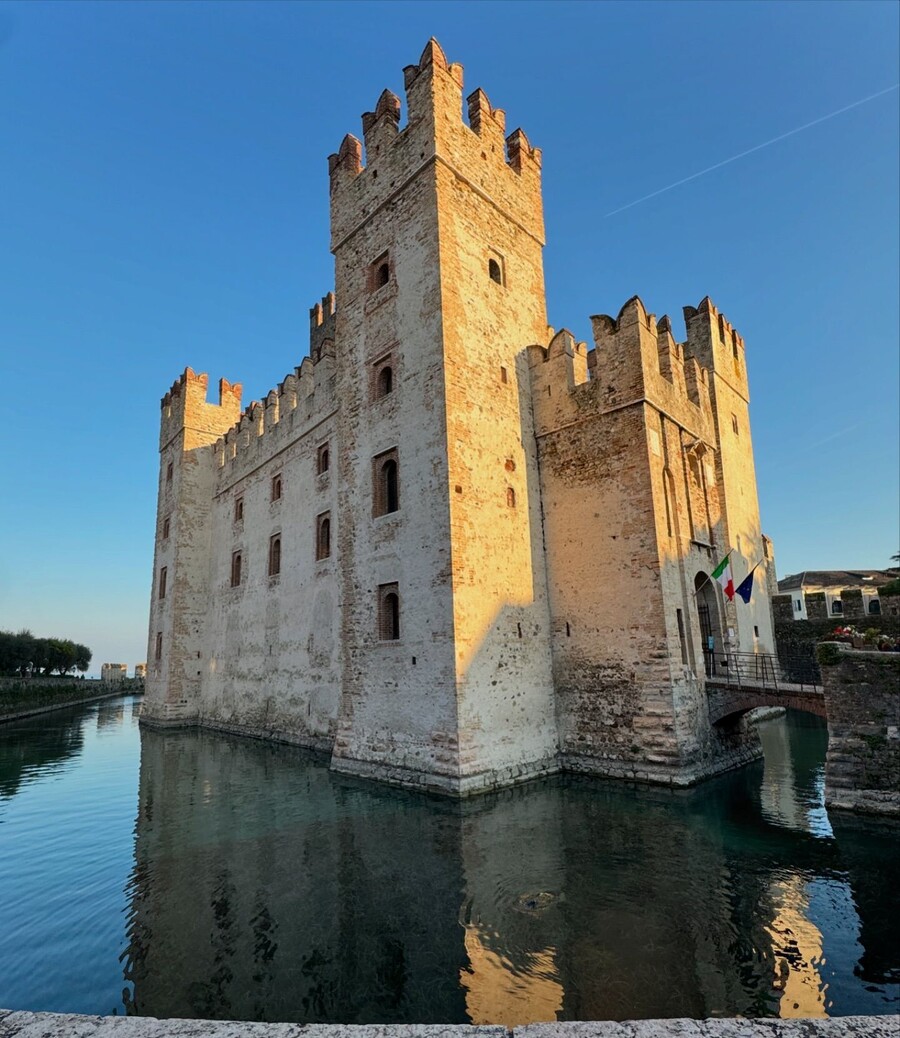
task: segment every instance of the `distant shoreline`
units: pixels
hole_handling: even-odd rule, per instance
[[[13,711],[5,713],[0,706],[0,725],[29,717],[70,707],[82,705],[102,700],[121,697],[127,695],[143,695],[143,690],[121,689],[111,689],[107,686],[104,691],[99,691],[77,699],[66,699],[62,701],[41,703],[29,706],[19,703]],[[2,693],[0,693],[0,700],[2,700]]]

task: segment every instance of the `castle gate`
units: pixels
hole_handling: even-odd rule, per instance
[[[701,571],[695,578],[695,598],[701,635],[702,652],[707,679],[716,676],[716,651],[720,651],[723,647],[722,629],[714,584],[709,575]]]

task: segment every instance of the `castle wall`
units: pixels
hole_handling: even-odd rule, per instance
[[[206,666],[200,715],[204,724],[261,734],[329,750],[334,737],[340,692],[339,609],[335,552],[317,560],[317,516],[329,514],[333,546],[339,526],[335,471],[330,459],[337,456],[333,347],[329,341],[318,363],[306,362],[267,397],[266,405],[254,404],[217,446],[218,472],[212,511],[212,538],[216,548],[210,561],[210,591],[204,650]],[[280,573],[270,575],[272,538],[280,538]],[[232,587],[232,558],[235,551],[241,552],[241,582]],[[319,452],[325,447],[329,452],[328,470],[318,473]],[[280,494],[273,498],[273,481],[279,480]]]
[[[525,346],[547,336],[542,258],[543,234],[539,153],[531,149],[520,130],[505,139],[504,117],[479,90],[468,98],[469,125],[461,120],[462,83],[446,74],[447,92],[439,115],[437,181],[455,645],[462,784],[471,788],[556,768],[557,739],[549,641],[549,619],[541,524],[540,493]]]
[[[211,444],[235,422],[240,412],[241,387],[222,380],[219,385],[219,404],[206,403],[207,375],[196,376],[188,367],[162,401],[157,522],[148,647],[148,673],[143,718],[163,723],[197,719],[203,668],[203,640],[208,609],[212,495],[215,477],[215,458]],[[161,572],[166,568],[166,594],[161,595]]]
[[[336,767],[411,781],[404,768],[419,774],[415,780],[465,792],[555,766],[556,735],[550,670],[535,458],[526,390],[517,380],[516,359],[524,344],[546,333],[541,260],[542,232],[538,160],[520,132],[505,141],[502,117],[479,91],[470,100],[470,127],[462,121],[462,73],[431,43],[417,65],[405,69],[409,123],[399,130],[399,101],[386,91],[364,119],[366,166],[358,142],[347,138],[332,162],[332,228],[337,270],[340,420],[347,464],[341,470],[341,512],[351,517],[344,525],[344,708],[335,753]],[[371,516],[370,459],[396,446],[399,458],[401,508],[392,516]],[[393,581],[398,585],[402,611],[400,639],[391,645],[377,639],[372,609],[375,589]],[[371,380],[359,379],[386,355],[395,368],[396,388],[386,399],[372,399]],[[372,272],[385,262],[390,272],[385,285],[372,285]],[[497,263],[497,280],[490,279],[490,261]]]
[[[685,309],[687,341],[683,344],[634,297],[616,317],[595,316],[593,352],[563,331],[547,342],[539,151],[476,89],[462,114],[463,74],[431,40],[417,64],[404,69],[407,122],[400,128],[401,100],[386,89],[362,120],[364,145],[349,133],[329,161],[335,288],[311,312],[310,356],[268,395],[240,412],[240,388],[221,383],[219,405],[206,403],[206,378],[187,370],[163,401],[160,486],[145,720],[193,722],[330,750],[334,769],[454,794],[474,792],[565,767],[683,784],[757,753],[747,729],[711,727],[703,680],[727,650],[772,651],[767,585],[775,574],[759,530],[742,341],[708,301]],[[727,603],[708,576],[730,547],[736,584],[760,558],[751,607]]]
[[[771,653],[776,650],[767,590],[767,569],[775,563],[767,558],[761,528],[750,424],[748,379],[743,339],[706,297],[697,308],[685,307],[684,312],[688,336],[686,347],[710,372],[710,395],[715,422],[717,444],[717,475],[722,492],[725,545],[733,549],[732,568],[736,587],[755,564],[760,563],[755,572],[753,594],[748,608],[741,602],[727,607],[727,626],[735,631],[731,647],[738,651]]]
[[[445,423],[436,187],[434,173],[435,130],[432,76],[424,74],[408,90],[409,122],[398,131],[399,101],[386,91],[374,112],[364,117],[367,166],[362,167],[360,142],[348,136],[331,162],[332,245],[335,256],[337,310],[337,390],[341,447],[338,476],[342,691],[339,721],[332,762],[335,769],[451,791],[458,787],[457,722]],[[398,510],[377,515],[377,460],[396,450]],[[379,620],[379,598],[393,584],[399,599],[399,638],[383,638]],[[392,369],[392,392],[378,396],[377,374],[385,363]],[[379,283],[382,266],[388,268],[384,283]]]
[[[825,770],[825,800],[828,807],[900,817],[900,698],[897,693],[900,682],[900,660],[895,653],[851,651],[827,642],[818,649],[828,724],[828,746]]]
[[[561,748],[566,766],[574,769],[684,782],[742,761],[758,752],[754,738],[743,729],[720,733],[710,728],[703,684],[705,657],[695,589],[717,564],[723,535],[714,464],[716,444],[706,373],[673,341],[666,318],[657,323],[637,299],[628,302],[617,319],[594,317],[596,351],[593,357],[565,331],[557,334],[547,350],[530,350],[535,420],[538,435]],[[723,602],[717,584],[707,582],[716,648],[724,648]]]

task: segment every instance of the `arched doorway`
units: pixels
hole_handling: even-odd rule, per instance
[[[701,572],[695,577],[695,598],[701,637],[702,654],[707,678],[716,675],[716,655],[724,649],[717,596],[714,583],[707,573]]]

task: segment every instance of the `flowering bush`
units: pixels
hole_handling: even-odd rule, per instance
[[[842,641],[850,641],[855,638],[862,638],[860,633],[854,626],[839,626],[834,629],[831,636],[831,640]]]

